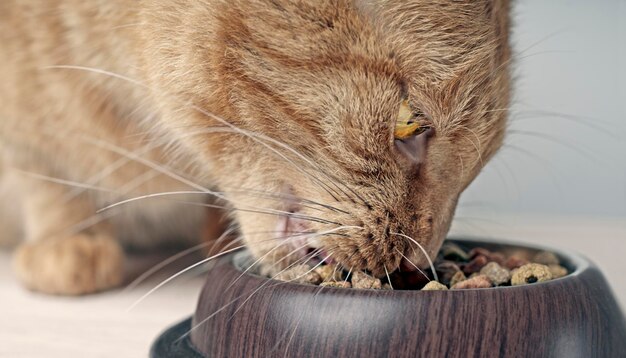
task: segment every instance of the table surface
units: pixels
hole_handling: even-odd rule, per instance
[[[165,278],[192,263],[199,258],[190,258],[166,267],[163,271],[147,280],[133,290],[121,290],[78,298],[54,297],[36,294],[23,290],[17,283],[10,271],[10,252],[0,252],[0,357],[147,357],[150,344],[162,330],[192,313],[203,281],[202,268],[185,274],[155,292],[130,310],[133,303]],[[483,222],[470,224],[460,223],[453,228],[451,235],[497,238],[527,243],[535,243],[578,252],[595,262],[609,281],[622,307],[626,307],[626,281],[623,274],[626,270],[626,220],[593,220],[542,218],[496,218]],[[164,253],[132,257],[133,271],[142,270],[167,257]]]

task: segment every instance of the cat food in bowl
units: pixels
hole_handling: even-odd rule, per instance
[[[401,277],[390,277],[390,286],[396,285],[393,290],[364,276],[356,280],[366,279],[370,287],[364,289],[346,288],[353,278],[351,273],[348,280],[332,276],[334,284],[304,284],[270,279],[245,271],[251,261],[245,251],[228,257],[209,272],[194,315],[163,333],[155,343],[151,353],[153,357],[428,357],[508,356],[539,357],[614,357],[626,352],[626,321],[602,274],[586,259],[573,253],[530,246],[482,241],[447,241],[456,245],[458,260],[442,249],[446,261],[462,260],[462,275],[471,276],[469,263],[480,255],[492,258],[478,270],[492,270],[488,288],[447,289],[463,282],[456,273],[439,276],[441,283],[420,283]],[[520,284],[506,283],[494,284],[507,278],[497,275],[498,266],[487,268],[496,253],[504,256],[503,268],[511,256],[519,274]],[[528,265],[528,260],[538,260],[537,265],[549,266],[555,257],[567,274],[561,277],[545,280],[548,275],[545,270]],[[423,290],[426,285],[436,286],[440,289]],[[488,275],[479,273],[474,278]]]
[[[467,250],[460,245],[446,241],[433,265],[436,275],[430,270],[419,269],[404,273],[399,270],[386,278],[379,279],[359,271],[347,272],[336,265],[321,263],[297,264],[290,266],[272,278],[287,282],[316,285],[328,287],[352,288],[391,289],[397,288],[406,289],[438,290],[455,289],[489,288],[499,286],[521,285],[542,282],[563,277],[568,274],[568,269],[562,265],[558,256],[549,251],[540,251],[530,258],[528,250],[509,253],[493,252],[483,247],[477,247]]]

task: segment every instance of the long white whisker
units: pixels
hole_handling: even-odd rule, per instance
[[[386,265],[383,265],[383,266],[385,270],[386,276],[388,280],[388,282],[391,288],[393,289],[393,288],[390,277],[389,273],[386,267]]]
[[[199,244],[178,253],[164,260],[158,264],[146,271],[126,286],[122,292],[126,292],[130,291],[136,287],[140,283],[150,276],[164,267],[177,260],[204,247],[212,243],[210,242],[206,242]],[[230,228],[224,232],[217,240],[224,238],[235,230]]]
[[[344,286],[347,282],[349,276],[350,277],[352,270],[353,272],[353,267],[351,267],[348,272],[344,280]]]
[[[131,305],[126,311],[130,311],[150,295],[157,290],[177,277],[194,268],[214,259],[235,251],[245,247],[245,244],[240,246],[236,247],[212,256],[208,258],[202,260],[182,270],[166,279],[142,296]]]
[[[232,319],[236,313],[240,311],[243,307],[253,296],[255,294],[260,291],[260,289],[265,286],[263,285],[257,289],[237,307],[233,313],[230,318]],[[324,261],[323,259],[322,261],[305,273],[291,280],[287,281],[285,281],[289,283],[293,281],[303,277],[321,265]],[[305,256],[306,257],[304,258],[309,257],[308,259],[304,261],[305,264],[318,253],[314,252],[309,255]],[[276,277],[278,276],[274,276],[273,279]],[[315,250],[318,251],[320,250]],[[269,282],[271,281],[266,281]]]
[[[413,266],[417,270],[429,281],[431,281],[428,275],[425,273],[416,265],[411,261],[401,252],[396,248],[396,251]]]
[[[284,245],[289,243],[289,240],[297,238],[299,235],[294,236],[279,238],[274,239],[284,239],[285,241],[274,247],[265,254],[260,257],[251,264],[232,282],[223,290],[226,291],[229,289],[245,275],[250,270],[260,262],[271,254],[276,250]],[[275,265],[279,264],[283,260],[308,246],[308,242],[298,247],[297,247],[286,255],[279,261],[273,264]]]
[[[118,206],[145,199],[162,197],[175,195],[194,194],[208,194],[216,196],[222,199],[226,199],[225,198],[222,193],[211,191],[174,191],[170,192],[166,192],[154,193],[140,196],[123,200],[109,205],[99,209],[97,213],[103,212]]]
[[[190,181],[187,179],[158,164],[144,158],[138,157],[133,153],[126,150],[125,149],[97,139],[92,142],[93,145],[99,146],[103,148],[118,154],[126,156],[157,171],[169,177],[193,188],[203,191],[208,192],[212,192],[209,189]]]
[[[224,192],[210,191],[173,191],[171,192],[165,192],[148,194],[140,196],[119,201],[99,209],[97,213],[103,212],[118,206],[124,205],[133,202],[153,198],[189,194],[200,194],[211,195],[219,198],[228,201]],[[260,208],[266,212],[259,211],[257,208],[249,209],[211,204],[192,202],[182,202],[184,203],[213,208],[226,209],[244,211],[248,211],[257,210],[253,212],[272,214],[281,214],[292,217],[338,225],[340,224],[320,218],[312,216],[303,215],[281,210],[266,208]]]
[[[302,236],[305,238],[320,236],[340,230],[346,227],[340,227],[320,233],[298,233],[298,235],[292,235],[280,238],[275,239],[281,239],[292,240],[298,238]],[[233,285],[253,267],[261,261],[274,250],[282,245],[280,245],[271,250],[253,263],[245,270],[243,271],[241,275],[234,280],[226,289],[227,290]],[[310,244],[306,243],[292,251],[287,255],[274,263],[274,266],[278,264],[294,253],[304,248]]]
[[[99,182],[106,177],[110,175],[133,159],[126,157],[122,157],[117,159],[112,163],[106,166],[96,174],[88,178],[85,182],[86,184],[91,185]],[[75,189],[71,191],[64,197],[64,201],[67,202],[73,198],[81,194],[82,190]],[[147,146],[141,149],[142,150],[135,154],[140,155],[147,152],[154,148]],[[124,189],[120,188],[119,192],[125,192],[125,189]],[[132,181],[139,180],[140,182],[141,178],[136,178]],[[128,185],[124,185],[125,188]],[[150,179],[144,180],[146,181]]]
[[[484,162],[482,156],[482,154],[480,150],[481,146],[480,138],[479,137],[475,132],[464,126],[457,126],[462,129],[464,129],[472,134],[476,137],[477,141],[477,143],[476,143],[465,135],[461,135],[464,137],[472,144],[476,151],[477,155],[477,160],[481,165],[481,167],[484,167]],[[471,164],[473,167],[476,162],[475,162]]]
[[[433,273],[433,275],[436,281],[439,281],[438,278],[434,265],[426,251],[421,244],[420,244],[414,239],[404,234],[399,233],[391,232],[391,234],[400,236],[408,239],[412,242],[417,245],[424,254],[430,266]]]
[[[103,192],[114,192],[114,190],[98,186],[95,186],[73,181],[61,179],[62,178],[57,178],[37,173],[25,171],[15,168],[13,170],[21,174],[37,179],[68,186],[91,190]]]
[[[341,230],[348,228],[362,228],[360,227],[341,226],[341,227],[336,228],[321,232],[317,233],[300,233],[300,235],[290,236],[286,237],[287,240],[291,240],[303,236],[307,239],[313,237],[321,236],[329,234]],[[262,257],[257,260],[252,264],[237,278],[226,288],[226,290],[230,288],[235,283],[247,272],[255,265],[259,262],[272,251],[278,247],[276,247]],[[309,245],[307,243],[296,249],[273,264],[274,266],[279,264],[294,253]]]
[[[102,69],[83,66],[71,65],[56,65],[52,66],[44,66],[39,69],[65,69],[78,70],[101,74],[126,81],[142,87],[150,89],[150,87],[138,81],[126,76]],[[210,113],[199,107],[191,105],[191,108],[203,114],[219,121],[229,127],[251,138],[250,133],[233,125],[227,121],[211,113]],[[316,167],[314,163],[300,153],[285,144],[268,137],[263,138],[292,152],[314,167]],[[285,160],[287,160],[293,164],[290,160],[283,156]],[[269,145],[268,148],[272,149]],[[283,155],[277,152],[278,154]]]
[[[238,300],[244,296],[244,294],[242,294],[221,307],[198,323],[192,327],[184,334],[179,337],[175,342],[178,342],[186,337],[190,334],[196,329],[207,322],[218,314],[222,311],[238,301]],[[281,274],[285,271],[298,264],[301,259],[296,261],[282,270],[276,274],[270,279],[266,281],[253,291],[243,303],[236,309],[235,313],[239,311],[243,306],[247,302],[258,292],[265,287],[270,284],[281,285],[285,283],[281,281],[276,283],[275,279]]]
[[[329,180],[347,196],[347,194],[341,190],[335,180],[332,180],[329,176],[310,160],[294,149],[287,145],[272,138],[256,133],[249,132],[234,125],[216,115],[196,106],[191,106],[191,108],[201,113],[218,121],[243,135],[247,136],[256,142],[262,145],[282,158],[304,174],[308,176],[321,187],[334,197],[329,191],[331,188],[319,178],[311,174],[310,172],[299,166],[293,161],[283,154],[271,146],[261,140],[262,139],[270,142],[292,152],[309,164],[320,173],[326,175]]]
[[[182,200],[172,200],[180,203],[197,206],[220,209],[226,209],[232,211],[237,211],[248,212],[271,215],[283,216],[328,224],[341,225],[343,224],[338,223],[314,216],[299,214],[291,212],[268,208],[258,208],[250,207],[250,209],[223,205],[204,203],[186,201]],[[169,192],[149,194],[138,197],[125,200],[119,202],[98,210],[99,213],[117,206],[129,203],[135,201],[158,197],[163,197],[184,194],[208,194],[216,196],[221,194],[218,192],[213,192],[209,193],[205,192],[185,192],[178,191],[174,192]]]

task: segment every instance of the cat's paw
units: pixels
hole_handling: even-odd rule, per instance
[[[43,240],[33,243],[26,243],[19,247],[14,256],[14,267],[19,280],[28,288],[32,290],[50,294],[69,295],[79,295],[92,293],[105,290],[119,286],[123,279],[123,251],[118,242],[107,236],[78,235],[59,239]]]

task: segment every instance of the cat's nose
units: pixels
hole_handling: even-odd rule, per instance
[[[425,163],[428,146],[428,143],[435,133],[435,131],[432,127],[419,134],[403,139],[395,139],[395,149],[400,161],[407,165],[418,169],[420,164]]]

